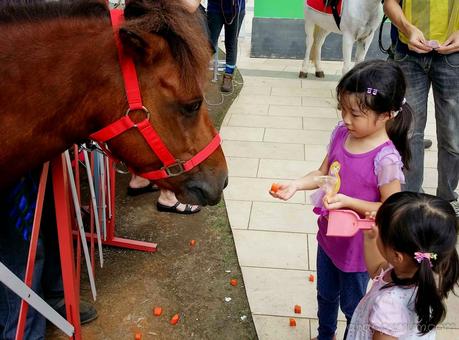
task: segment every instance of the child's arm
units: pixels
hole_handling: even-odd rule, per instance
[[[328,156],[326,156],[323,161],[319,169],[311,172],[300,178],[291,181],[286,183],[280,183],[277,191],[268,191],[273,197],[278,198],[283,200],[287,200],[291,198],[298,190],[310,190],[318,188],[318,182],[313,179],[317,176],[327,175],[328,169]]]
[[[381,197],[381,201],[377,202],[372,202],[354,198],[347,196],[343,194],[338,194],[331,196],[326,196],[324,200],[324,205],[326,209],[338,209],[347,208],[355,211],[361,215],[365,215],[366,212],[371,211],[377,211],[382,203],[390,196],[394,193],[401,191],[401,186],[399,180],[395,180],[391,182],[386,184],[379,187]]]
[[[382,333],[378,331],[374,331],[373,335],[372,340],[397,340],[397,338],[395,337],[390,336],[386,334]]]
[[[365,261],[367,269],[369,275],[372,279],[380,274],[381,270],[386,270],[389,266],[389,264],[381,254],[377,246],[378,229],[374,225],[371,230],[364,231],[364,253]]]

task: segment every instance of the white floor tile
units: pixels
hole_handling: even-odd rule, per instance
[[[259,164],[259,159],[248,158],[230,157],[226,157],[228,168],[228,172],[230,177],[257,177],[258,168]]]
[[[220,132],[222,139],[226,140],[247,141],[262,141],[263,139],[265,128],[247,127],[239,127],[225,126],[221,128]]]
[[[304,160],[304,145],[300,144],[283,144],[279,143],[257,142],[231,141],[224,140],[222,144],[223,149],[226,156],[253,158],[279,159],[296,160]]]
[[[317,162],[311,161],[301,161],[283,160],[261,159],[259,169],[257,176],[261,178],[282,178],[295,179],[301,177],[310,172],[318,169]]]
[[[253,318],[259,340],[288,340],[309,339],[310,334],[309,323],[309,319],[295,317],[296,323],[296,327],[290,327],[288,317],[282,317],[259,315],[253,315]]]
[[[230,224],[231,228],[236,229],[247,229],[248,227],[250,216],[252,205],[252,201],[241,201],[225,199],[225,203]]]
[[[231,118],[227,125],[232,126],[245,126],[249,127],[278,128],[299,129],[303,129],[303,122],[301,117],[283,117],[260,115],[238,114],[232,114]]]

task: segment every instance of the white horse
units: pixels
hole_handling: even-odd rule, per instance
[[[357,64],[364,59],[371,43],[375,32],[383,16],[383,12],[381,0],[343,0],[341,16],[340,30],[338,27],[332,14],[322,13],[310,7],[305,3],[304,18],[305,22],[306,44],[306,52],[299,76],[301,78],[306,78],[309,64],[309,56],[315,65],[315,73],[316,77],[323,78],[324,74],[320,64],[321,60],[321,49],[327,35],[331,32],[338,33],[343,35],[342,46],[344,65],[342,71],[344,75],[352,66],[351,61],[352,48],[355,40],[357,42],[355,59]]]

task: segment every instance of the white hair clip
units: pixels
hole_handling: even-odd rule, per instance
[[[378,90],[373,88],[367,88],[367,94],[376,95],[378,92]]]

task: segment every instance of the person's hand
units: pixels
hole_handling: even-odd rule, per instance
[[[294,181],[289,181],[291,182],[283,183],[276,183],[276,190],[269,190],[269,194],[275,198],[277,198],[283,200],[287,200],[291,198],[296,192],[298,190],[296,185]]]
[[[371,229],[364,230],[364,238],[367,240],[375,240],[378,236],[378,229],[375,224],[371,228]],[[371,211],[373,212],[366,212],[365,214],[365,218],[368,219],[375,220],[376,215],[376,211]]]
[[[422,54],[430,52],[434,49],[427,44],[427,41],[424,36],[422,32],[416,27],[412,24],[408,30],[408,36],[407,34],[408,42],[408,48],[412,51]]]
[[[323,199],[324,207],[329,210],[341,209],[347,207],[348,205],[348,201],[349,197],[343,194],[339,193],[337,194],[329,194],[325,195]]]
[[[438,53],[443,54],[450,54],[459,51],[459,31],[456,31],[438,48],[436,50]]]

